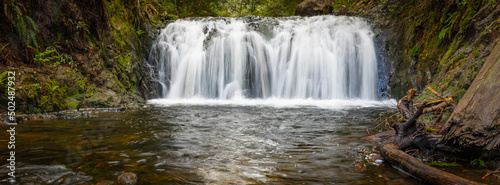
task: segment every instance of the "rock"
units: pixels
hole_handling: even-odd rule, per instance
[[[298,6],[295,13],[296,16],[311,16],[320,15],[331,14],[333,11],[333,5],[331,0],[306,0],[301,3]]]
[[[335,15],[338,16],[344,15],[348,15],[348,8],[344,5],[342,5],[339,10],[334,12]]]
[[[120,175],[117,180],[117,184],[122,185],[133,185],[137,184],[138,177],[137,176],[135,173],[125,172]]]
[[[66,185],[81,184],[85,183],[91,180],[93,178],[90,176],[88,176],[82,172],[74,173],[76,172],[71,172],[63,176],[57,180],[53,183],[52,184],[62,185]]]
[[[354,167],[355,170],[362,171],[366,170],[366,165],[363,163],[359,163],[361,164],[356,164]]]

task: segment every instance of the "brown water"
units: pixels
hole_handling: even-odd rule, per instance
[[[366,170],[358,171],[353,166],[364,161],[359,153],[361,149],[374,148],[375,146],[362,140],[332,141],[332,139],[342,139],[357,138],[368,135],[367,130],[374,126],[373,121],[380,113],[391,108],[386,107],[352,107],[340,109],[327,109],[312,107],[278,108],[263,106],[207,105],[172,105],[167,107],[155,106],[136,111],[98,114],[98,117],[61,120],[28,121],[18,126],[16,158],[17,165],[15,182],[7,178],[7,168],[3,161],[0,171],[0,184],[63,184],[62,180],[70,178],[76,182],[115,180],[117,176],[123,172],[135,172],[139,178],[138,184],[420,184],[420,182],[385,164],[381,166],[368,165]],[[0,160],[6,161],[7,152],[2,148]],[[6,143],[6,132],[0,132],[1,143]],[[468,171],[469,176],[481,176],[485,174]]]

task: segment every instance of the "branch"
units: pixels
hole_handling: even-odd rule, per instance
[[[425,109],[426,103],[427,102],[423,102],[421,106],[419,107],[417,111],[413,116],[413,117],[406,122],[403,126],[403,130],[401,131],[406,132],[407,132],[409,128],[414,127],[416,123],[416,121],[420,116],[423,112],[424,107]]]
[[[413,116],[412,106],[411,104],[412,100],[415,95],[416,91],[416,89],[410,89],[409,91],[408,89],[407,95],[398,101],[398,108],[403,117],[408,120],[409,119]]]

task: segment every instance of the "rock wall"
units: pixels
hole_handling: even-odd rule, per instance
[[[430,86],[442,95],[450,97],[455,96],[455,100],[459,102],[455,110],[449,109],[445,111],[441,124],[447,123],[443,126],[442,133],[446,134],[444,141],[466,148],[493,150],[499,147],[500,141],[500,118],[499,95],[500,64],[499,57],[500,49],[498,45],[493,49],[500,37],[500,2],[496,1],[482,0],[458,1],[454,0],[434,1],[430,0],[416,1],[403,1],[391,0],[385,1],[367,0],[334,1],[334,13],[342,10],[344,14],[361,16],[373,21],[376,33],[375,40],[379,43],[381,54],[379,59],[391,61],[392,66],[388,67],[392,97],[397,99],[401,98],[408,89],[415,87],[420,95],[414,100],[418,102],[430,99],[435,96],[425,87]],[[422,116],[420,121],[430,126],[435,123],[431,116]],[[315,10],[309,6],[310,11]]]
[[[154,19],[148,15],[144,15],[144,10],[133,8],[136,2],[125,2],[110,0],[90,0],[76,1],[50,0],[33,2],[28,0],[4,1],[0,15],[0,30],[3,34],[0,38],[0,71],[17,71],[16,89],[17,113],[32,113],[47,112],[92,107],[106,108],[111,107],[138,107],[150,94],[150,82],[146,59],[149,47],[151,23]],[[0,93],[4,93],[6,89],[1,79]],[[0,100],[4,102],[6,97],[2,96]],[[0,105],[1,110],[7,110],[1,107],[5,104]]]

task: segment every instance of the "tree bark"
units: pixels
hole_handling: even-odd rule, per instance
[[[427,102],[421,103],[415,113],[413,111],[413,105],[412,100],[417,90],[412,89],[407,92],[407,95],[398,101],[398,108],[403,117],[407,120],[405,123],[399,122],[394,125],[395,134],[392,139],[382,145],[380,151],[386,160],[394,164],[409,174],[429,184],[480,184],[437,169],[429,166],[402,151],[403,150],[410,147],[417,147],[424,151],[435,150],[433,149],[453,153],[461,153],[462,151],[452,147],[438,143],[439,139],[443,137],[442,135],[432,135],[424,132],[424,126],[416,121],[423,113],[443,109],[452,104],[454,100],[444,98],[431,88],[428,88],[432,91],[444,102],[426,109]]]

